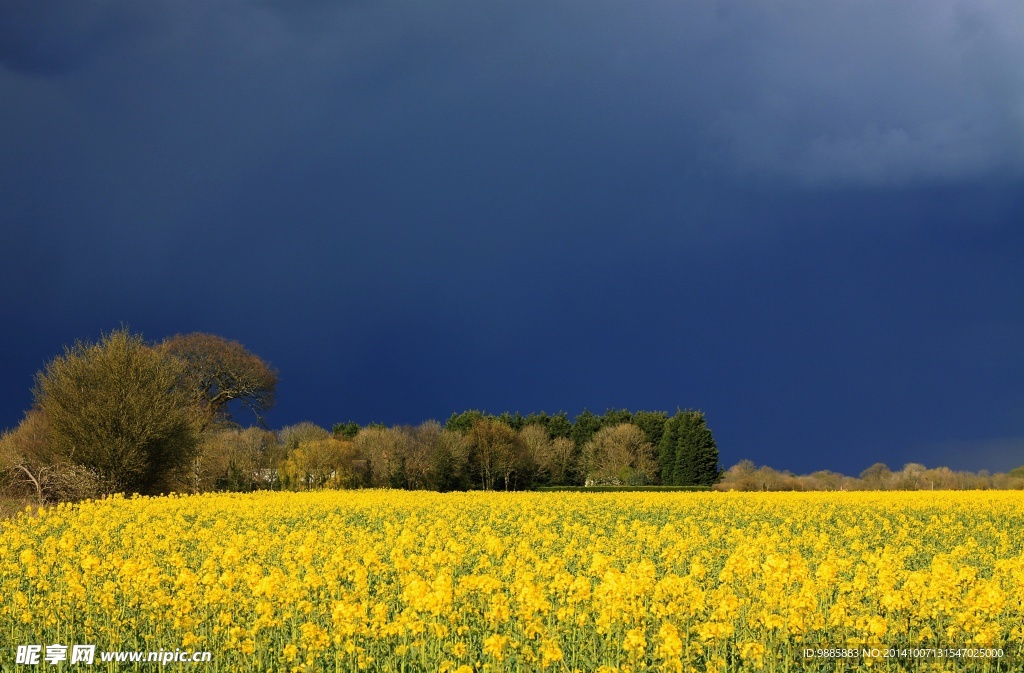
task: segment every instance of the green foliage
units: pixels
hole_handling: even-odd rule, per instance
[[[459,413],[453,414],[444,424],[445,429],[451,430],[465,434],[470,430],[475,422],[481,419],[493,417],[485,412],[476,410],[470,410]]]
[[[575,419],[570,433],[570,437],[577,447],[581,449],[589,442],[601,427],[601,419],[585,408]]]
[[[563,438],[569,438],[572,430],[572,424],[565,412],[560,412],[554,415],[549,415],[544,411],[537,413],[531,413],[523,419],[523,427],[534,425],[544,428],[550,439]]]
[[[79,465],[97,474],[109,492],[120,491],[157,492],[166,487],[168,476],[194,456],[198,444],[197,419],[190,392],[179,385],[184,375],[179,360],[148,346],[140,336],[122,329],[103,336],[98,343],[77,343],[47,365],[36,377],[35,404],[47,417],[53,449],[63,460]]]
[[[686,410],[677,412],[665,425],[664,432],[659,447],[659,461],[662,471],[662,483],[668,485],[703,485],[710,486],[720,479],[719,457],[717,445],[701,411]]]
[[[1010,477],[1020,478],[1024,478],[1024,465],[1019,467],[1015,468],[1008,473]]]
[[[637,411],[633,416],[633,423],[639,427],[643,432],[646,440],[654,447],[659,447],[668,417],[668,413],[661,411]]]
[[[102,493],[123,490],[158,492],[176,481],[196,492],[207,489],[248,490],[271,487],[308,488],[352,485],[444,490],[475,487],[515,489],[543,484],[581,485],[588,474],[595,480],[633,486],[651,483],[660,471],[664,484],[711,483],[718,477],[716,445],[699,412],[685,412],[686,420],[668,419],[667,413],[608,408],[600,417],[586,409],[571,421],[568,414],[504,412],[497,416],[475,409],[451,415],[443,427],[430,421],[416,428],[391,428],[376,422],[363,427],[353,421],[335,424],[330,432],[309,422],[286,427],[276,434],[254,428],[243,431],[231,420],[228,405],[246,405],[262,423],[262,413],[273,404],[278,372],[236,342],[203,333],[174,336],[153,347],[125,329],[103,337],[99,344],[77,344],[38,375],[36,389],[38,416],[0,441],[0,466],[9,482],[15,474],[22,491],[33,491],[36,499],[80,497],[48,494],[86,493],[97,483]]]
[[[551,416],[546,426],[550,437],[553,439],[561,438],[570,439],[572,429],[572,425],[568,417],[567,413],[563,411]]]
[[[348,439],[354,438],[359,432],[361,428],[358,423],[349,420],[348,422],[335,424],[332,428],[332,434]]]
[[[623,424],[634,424],[633,413],[626,409],[617,410],[613,409],[607,409],[604,415],[599,418],[600,427],[612,427]]]
[[[675,477],[676,457],[679,423],[680,425],[681,411],[674,416],[667,420],[663,427],[662,436],[657,447],[660,470],[660,477],[662,485],[674,485],[678,483]]]
[[[685,411],[683,415],[683,421],[680,427],[677,442],[675,477],[679,485],[712,485],[719,479],[720,473],[717,445],[710,430],[707,426],[704,414],[699,411]]]
[[[517,432],[523,428],[526,424],[526,418],[522,416],[519,412],[512,414],[506,411],[496,417],[498,421],[504,424]]]

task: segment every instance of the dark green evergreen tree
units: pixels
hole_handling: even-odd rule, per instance
[[[710,429],[707,426],[705,417],[702,411],[688,410],[677,415],[680,419],[675,432],[675,461],[672,477],[676,485],[701,485],[710,486],[718,481],[720,474],[718,449]]]
[[[660,445],[661,440],[668,417],[668,413],[661,411],[637,411],[633,416],[633,423],[639,427],[644,432],[645,438],[651,445],[657,449]]]
[[[572,426],[567,413],[563,411],[550,417],[547,427],[549,435],[552,439],[561,438],[571,438]]]
[[[519,412],[511,413],[506,411],[496,417],[498,421],[503,423],[507,426],[518,432],[520,430],[526,425],[526,417],[523,417]]]
[[[626,409],[617,410],[613,409],[607,409],[604,415],[599,418],[600,423],[600,427],[613,427],[625,423],[634,423],[634,417],[633,413]]]
[[[666,485],[677,485],[678,483],[675,478],[676,457],[678,432],[683,418],[681,411],[677,411],[675,415],[667,419],[664,424],[661,438],[657,445],[661,484]]]
[[[577,416],[573,424],[570,434],[570,438],[576,446],[577,450],[581,450],[592,438],[595,433],[601,428],[601,423],[600,418],[585,408],[584,411]]]
[[[549,438],[554,439],[560,437],[569,438],[572,428],[572,424],[565,412],[560,412],[554,415],[549,415],[544,411],[532,413],[523,418],[522,423],[523,427],[531,425],[538,425],[544,428],[548,432]]]
[[[542,411],[538,413],[536,412],[531,413],[524,418],[523,423],[524,426],[533,425],[539,425],[547,430],[549,423],[550,425],[551,417],[546,412]]]
[[[336,436],[351,439],[357,435],[361,429],[358,423],[349,420],[348,422],[335,424],[332,428],[332,433]]]
[[[475,421],[485,418],[491,417],[491,415],[479,410],[468,410],[460,413],[452,414],[444,424],[445,429],[453,430],[464,434],[468,432]]]

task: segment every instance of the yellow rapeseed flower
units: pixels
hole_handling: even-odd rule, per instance
[[[1024,530],[1024,496],[1017,492],[841,493],[423,493],[366,490],[295,493],[211,494],[165,498],[117,497],[25,512],[0,524],[0,630],[11,643],[89,643],[101,650],[209,650],[222,671],[431,670],[479,673],[485,670],[678,671],[742,673],[754,670],[838,670],[823,659],[806,660],[799,654],[807,644],[832,647],[954,645],[1008,650],[1024,642],[1024,550],[1017,532]],[[893,673],[907,667],[899,658],[878,657],[855,665]],[[978,661],[943,661],[939,670],[979,670]]]

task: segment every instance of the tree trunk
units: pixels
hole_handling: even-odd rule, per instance
[[[22,463],[16,466],[23,471],[28,477],[31,481],[35,487],[39,504],[43,504],[43,497],[40,483],[32,473]]]

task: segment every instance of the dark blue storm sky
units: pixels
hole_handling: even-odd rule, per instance
[[[712,2],[517,0],[403,2],[5,0],[0,6],[0,427],[13,427],[30,404],[33,374],[65,345],[126,324],[154,341],[179,332],[208,331],[240,341],[282,372],[272,427],[303,421],[415,423],[470,408],[511,411],[700,408],[706,412],[726,467],[743,458],[799,472],[830,468],[854,474],[876,461],[1004,471],[1024,460],[1024,4],[977,0]]]

